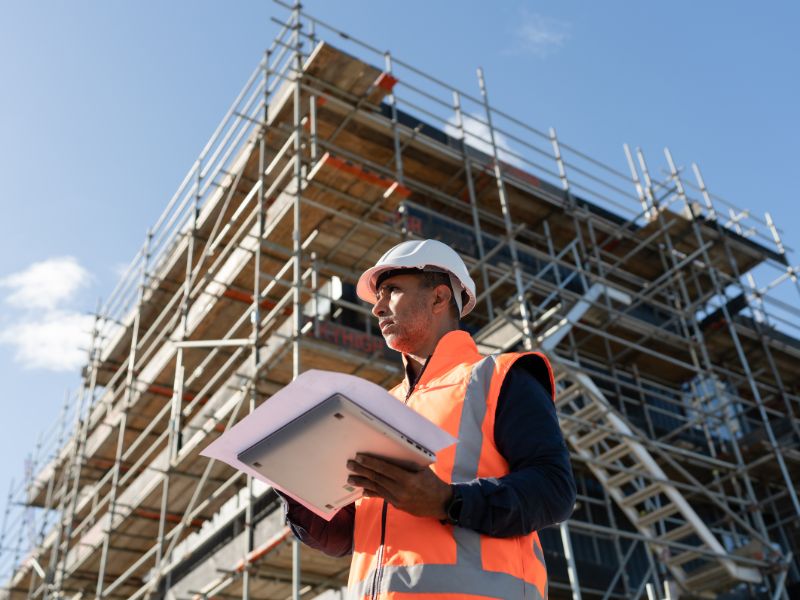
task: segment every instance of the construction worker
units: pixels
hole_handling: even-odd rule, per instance
[[[363,498],[339,511],[329,523],[291,499],[286,499],[286,518],[296,536],[306,544],[333,556],[353,555],[348,586],[348,598],[468,598],[547,598],[547,577],[544,556],[536,531],[570,517],[576,494],[568,453],[555,415],[552,373],[547,359],[539,353],[509,353],[483,357],[468,332],[459,330],[459,320],[476,306],[475,286],[462,259],[448,246],[436,240],[406,241],[394,247],[360,277],[356,290],[360,298],[371,303],[387,346],[401,353],[406,376],[390,393],[459,439],[458,443],[438,453],[436,462],[429,469],[409,470],[373,456],[360,455],[347,462],[351,484],[365,489]]]

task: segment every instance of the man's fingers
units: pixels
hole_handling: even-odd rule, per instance
[[[380,497],[385,499],[392,504],[396,504],[396,498],[391,492],[379,484],[372,480],[367,478],[355,476],[350,476],[347,481],[352,485],[363,488],[364,492],[367,497]]]
[[[362,454],[358,454],[355,459],[347,461],[347,467],[351,474],[348,478],[348,482],[352,485],[363,488],[366,497],[380,497],[385,499],[394,506],[405,510],[409,501],[409,492],[415,498],[417,493],[411,490],[419,490],[420,481],[426,481],[425,474],[417,470],[409,470],[381,458]],[[428,469],[429,475],[433,473]]]
[[[441,480],[431,468],[425,468],[414,470],[406,469],[381,458],[365,455],[357,455],[356,459],[347,461],[347,467],[351,472],[348,478],[349,484],[363,488],[365,497],[379,497],[384,499],[396,508],[417,516],[433,517],[440,519],[444,517],[444,505],[452,493],[450,486]]]
[[[346,465],[349,471],[353,473],[370,479],[377,480],[381,476],[380,473],[362,465],[357,462],[353,460],[349,460]]]
[[[370,479],[353,475],[353,476],[348,477],[348,484],[354,486],[363,488],[366,491],[374,492],[378,486],[375,482]]]
[[[369,478],[385,486],[396,486],[404,481],[403,479],[396,479],[390,475],[388,476],[379,468],[372,468],[376,466],[374,462],[369,465],[365,465],[355,460],[351,460],[347,462],[347,468],[352,472]]]
[[[377,472],[360,467],[355,463],[352,468],[349,461],[348,463],[348,467],[354,475],[351,475],[348,479],[348,481],[359,480],[357,481],[367,480],[375,484],[380,486],[388,491],[397,487],[397,482],[390,479]]]
[[[395,481],[401,481],[408,477],[409,474],[413,472],[397,465],[389,461],[376,457],[364,454],[357,454],[355,462],[375,472]]]

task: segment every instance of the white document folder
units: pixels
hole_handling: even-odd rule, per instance
[[[455,438],[399,401],[378,385],[355,376],[327,371],[311,370],[303,373],[203,450],[202,455],[222,461],[268,484],[293,498],[328,521],[341,507],[360,497],[362,491],[347,484],[346,461],[357,452],[399,458],[438,452],[456,442]],[[343,398],[345,407],[351,405],[349,411],[335,413],[349,417],[361,412],[365,418],[351,419],[334,418],[324,419],[319,416],[330,411],[321,410],[334,396]],[[263,461],[255,457],[254,452],[274,445],[271,440],[280,439],[279,448]],[[411,454],[403,453],[403,444],[413,446]],[[430,464],[431,459],[410,460],[417,464]],[[353,410],[357,406],[364,411]]]

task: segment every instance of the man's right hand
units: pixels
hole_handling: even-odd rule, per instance
[[[349,484],[363,488],[365,497],[382,497],[398,509],[419,517],[429,517],[441,520],[446,518],[446,507],[453,495],[451,486],[443,481],[429,468],[414,470],[407,469],[384,459],[364,454],[358,454],[355,459],[347,462],[347,468],[353,473],[348,478]]]

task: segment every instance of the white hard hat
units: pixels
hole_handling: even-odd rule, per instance
[[[400,243],[389,250],[379,259],[376,265],[365,271],[359,278],[356,289],[357,295],[363,300],[372,304],[377,303],[376,286],[380,274],[388,270],[415,268],[428,271],[443,271],[449,274],[454,297],[462,318],[474,308],[476,301],[475,285],[462,259],[452,248],[437,240],[427,239],[425,240],[413,240]],[[467,292],[468,300],[462,309],[461,290]]]

